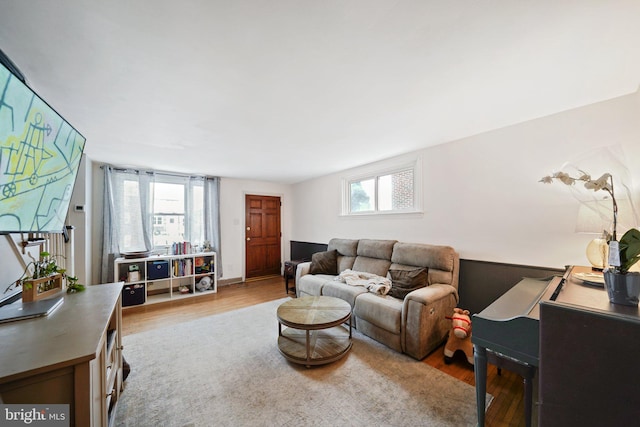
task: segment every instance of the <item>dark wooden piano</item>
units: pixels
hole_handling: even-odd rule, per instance
[[[630,400],[628,395],[640,379],[640,312],[638,308],[609,303],[604,287],[579,279],[580,275],[592,271],[586,267],[568,267],[564,275],[542,280],[525,278],[480,313],[473,316],[473,335],[478,425],[484,427],[487,360],[498,365],[502,362],[520,367],[519,373],[524,376],[526,425],[531,426],[532,404],[532,379],[539,369],[539,426],[591,425],[623,425],[625,420],[636,424],[640,418],[640,393],[633,392]],[[571,424],[579,419],[580,424]],[[622,362],[624,369],[618,368]],[[607,406],[614,410],[610,413]]]

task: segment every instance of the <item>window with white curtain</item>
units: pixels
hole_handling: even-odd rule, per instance
[[[192,248],[202,249],[206,241],[215,252],[220,266],[219,181],[218,177],[186,176],[149,171],[120,169],[105,165],[104,217],[101,280],[106,281],[110,274],[108,266],[114,258],[126,252],[151,251],[166,253],[175,242],[190,242]],[[222,274],[219,266],[217,274]]]
[[[149,198],[147,206],[152,226],[152,240],[153,250],[163,251],[169,248],[175,242],[189,241],[194,246],[201,246],[204,241],[204,191],[203,180],[193,181],[187,177],[165,176],[156,173],[151,180],[140,181],[137,175],[123,175],[117,182],[121,189],[114,188],[114,192],[121,195],[119,201],[121,214],[117,216],[119,235],[118,245],[121,252],[128,252],[146,250],[143,235],[143,221],[144,215],[142,211],[144,205],[140,199],[145,192],[140,186],[146,185]]]

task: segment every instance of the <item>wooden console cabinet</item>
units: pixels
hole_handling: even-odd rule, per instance
[[[549,427],[579,426],[584,427],[637,425],[640,415],[640,397],[638,390],[640,347],[640,308],[610,303],[605,289],[584,284],[572,274],[555,301],[543,301],[540,305],[540,373],[539,380],[540,426]],[[585,272],[590,270],[574,267],[574,272]]]
[[[63,304],[49,316],[8,323],[0,325],[0,397],[5,404],[70,404],[70,426],[107,426],[112,424],[118,399],[122,390],[121,297],[122,283],[88,286],[84,292],[65,295]]]

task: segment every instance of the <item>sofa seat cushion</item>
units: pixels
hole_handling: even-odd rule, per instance
[[[353,309],[357,296],[358,298],[363,294],[369,293],[364,286],[350,286],[340,281],[332,280],[327,280],[322,287],[322,296],[329,296],[339,298],[349,303]]]
[[[318,296],[322,295],[322,290],[325,283],[333,281],[335,276],[322,274],[316,275],[311,275],[307,274],[299,278],[298,282],[296,284],[297,291],[299,296],[306,295],[314,296]]]
[[[401,328],[401,323],[403,300],[388,296],[382,296],[370,293],[366,293],[358,296],[355,302],[354,312],[357,318],[361,318],[378,327],[394,334],[400,334]]]

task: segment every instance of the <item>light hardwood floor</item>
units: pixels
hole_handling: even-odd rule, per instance
[[[128,308],[123,311],[123,334],[127,335],[182,322],[286,297],[284,279],[279,276],[240,284],[219,286],[218,293],[200,297],[177,301],[161,305],[146,305]],[[497,369],[492,365],[488,365],[487,392],[493,395],[494,399],[486,414],[486,426],[505,427],[516,427],[525,426],[524,413],[523,385],[520,376],[502,369],[502,375],[497,376]],[[470,385],[475,386],[473,366],[467,363],[466,358],[457,352],[451,364],[444,364],[443,346],[424,358],[424,362]]]

